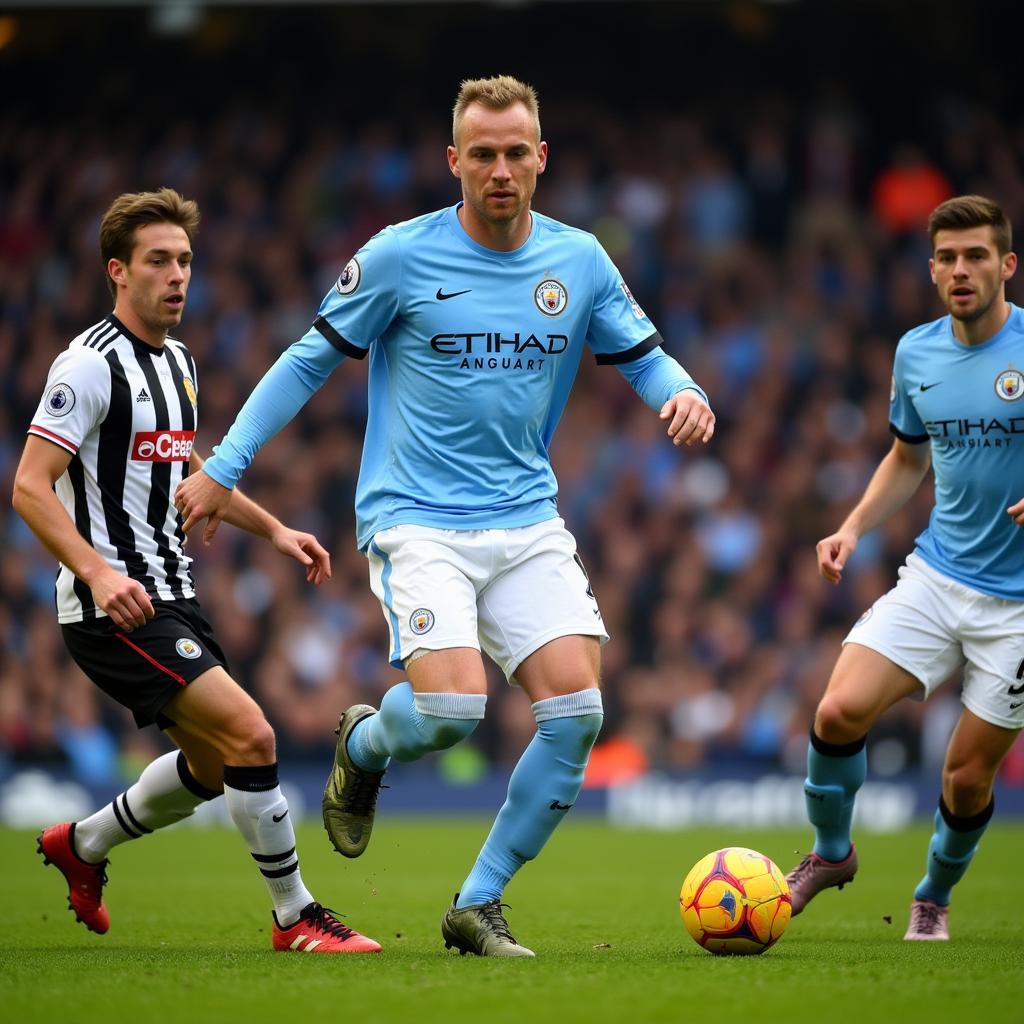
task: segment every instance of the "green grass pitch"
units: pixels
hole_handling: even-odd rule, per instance
[[[912,888],[922,873],[929,830],[923,825],[896,835],[860,837],[861,874],[845,891],[824,893],[766,955],[750,958],[713,957],[691,942],[678,915],[677,893],[686,871],[702,854],[727,844],[758,848],[788,870],[809,841],[809,833],[702,830],[675,833],[623,832],[587,819],[568,820],[538,861],[526,867],[507,892],[511,931],[539,954],[534,961],[488,961],[443,950],[438,921],[487,831],[485,821],[379,820],[370,851],[358,862],[336,856],[316,824],[302,824],[298,838],[304,877],[322,902],[346,913],[350,924],[383,942],[381,956],[325,956],[273,953],[269,948],[269,907],[265,891],[239,837],[227,829],[175,829],[113,851],[107,897],[113,924],[106,937],[89,934],[65,908],[64,881],[55,868],[42,866],[32,833],[0,830],[0,857],[5,868],[3,937],[0,941],[0,1008],[10,1022],[184,1022],[450,1022],[695,1022],[859,1022],[1024,1021],[1024,888],[1020,885],[1024,826],[996,823],[989,829],[972,869],[957,891],[950,919],[953,941],[935,944],[902,942]]]

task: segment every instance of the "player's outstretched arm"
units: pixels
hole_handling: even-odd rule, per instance
[[[892,447],[877,468],[860,500],[839,529],[833,534],[819,541],[816,547],[819,570],[824,578],[833,583],[839,583],[843,571],[861,536],[883,523],[904,505],[919,487],[930,466],[930,444],[912,444],[896,438]]]
[[[12,505],[47,550],[89,587],[96,605],[105,612],[116,626],[127,632],[142,625],[155,614],[151,599],[139,582],[114,570],[81,535],[52,488],[68,467],[71,457],[67,450],[33,435],[27,441],[15,478]]]
[[[174,504],[183,517],[185,533],[189,532],[204,519],[208,522],[203,533],[204,543],[209,543],[226,514],[233,488],[260,448],[278,433],[301,409],[344,358],[317,330],[311,329],[305,336],[287,349],[258,383],[212,458],[208,469],[204,472],[197,471],[204,463],[193,456],[192,474],[177,486]]]
[[[687,389],[677,393],[662,406],[658,417],[668,421],[667,434],[677,446],[683,445],[690,446],[699,441],[706,444],[714,434],[716,419],[714,413],[703,399],[695,390]]]

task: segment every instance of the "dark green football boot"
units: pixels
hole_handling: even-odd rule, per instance
[[[365,770],[356,765],[348,753],[347,745],[348,739],[357,723],[378,712],[373,707],[362,704],[352,705],[342,716],[336,733],[338,737],[334,767],[326,782],[322,803],[324,827],[335,849],[346,857],[357,858],[364,852],[370,839],[375,813],[376,802],[384,773]]]
[[[454,947],[460,950],[460,955],[471,953],[481,956],[510,957],[535,957],[534,951],[518,944],[512,935],[502,913],[503,904],[497,899],[482,904],[456,909],[457,893],[443,918],[441,927],[446,949]]]

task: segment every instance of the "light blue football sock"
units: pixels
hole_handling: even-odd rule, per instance
[[[851,828],[856,793],[866,779],[867,761],[864,738],[845,745],[829,744],[819,738],[812,728],[808,750],[808,776],[805,782],[805,795],[808,817],[816,832],[814,852],[826,860],[836,862],[844,860],[851,850]]]
[[[979,814],[966,819],[953,815],[940,796],[939,807],[935,815],[935,829],[928,848],[927,873],[915,889],[914,898],[929,900],[943,906],[949,905],[952,888],[964,875],[977,849],[980,839],[987,827],[994,811],[994,800]]]
[[[378,713],[362,720],[353,728],[348,741],[348,752],[357,765],[369,771],[385,770],[391,757],[404,762],[417,760],[428,752],[446,749],[470,735],[484,717],[487,694],[435,693],[416,693],[408,682],[402,682],[390,688],[383,698]]]
[[[539,728],[512,773],[506,799],[472,870],[460,890],[457,907],[482,904],[501,897],[509,881],[522,865],[536,856],[576,800],[582,786],[585,768],[603,721],[603,708],[600,690],[593,688],[539,701],[531,705]]]

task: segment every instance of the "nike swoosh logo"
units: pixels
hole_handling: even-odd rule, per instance
[[[1017,702],[1015,703],[1011,703],[1009,706],[1011,710],[1015,709],[1021,706],[1024,702]]]
[[[437,300],[443,301],[449,299],[471,292],[473,289],[467,289],[450,293],[444,293],[439,287],[436,293]]]
[[[563,810],[567,811],[573,806],[571,805],[558,803],[560,802],[554,799],[548,807],[552,810]]]
[[[936,382],[936,383],[925,385],[927,384],[920,384],[920,391],[925,392],[938,385],[943,382]]]
[[[276,823],[278,823],[284,819],[289,813],[287,809],[280,816],[276,815],[272,815],[272,820]]]

